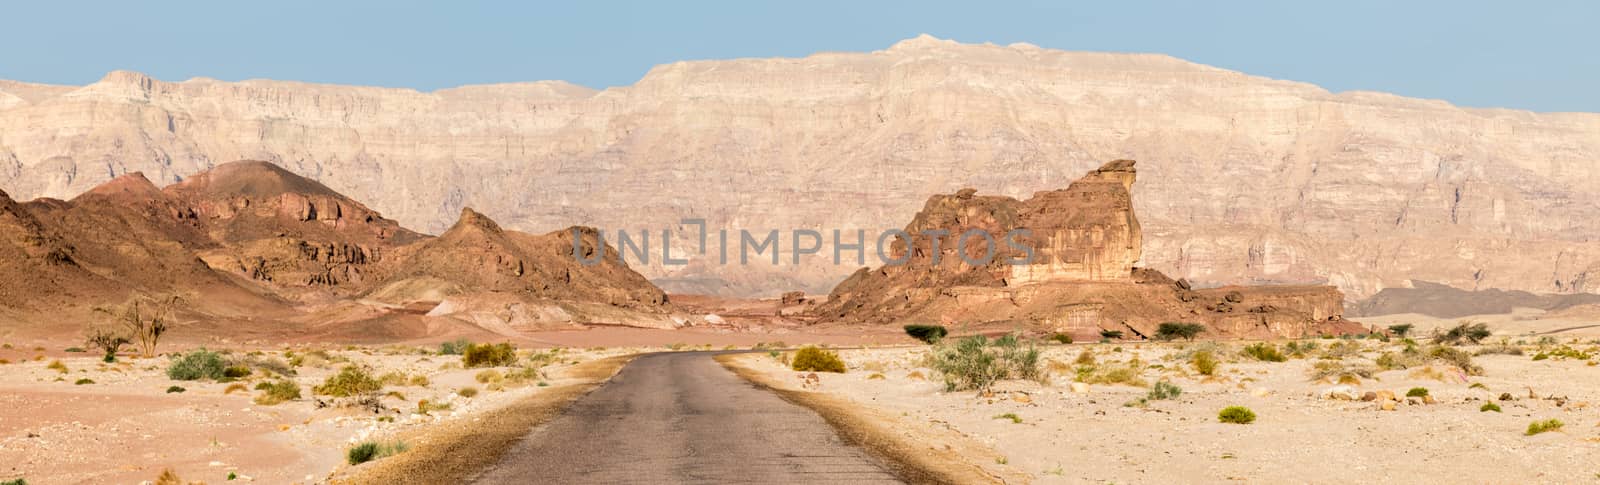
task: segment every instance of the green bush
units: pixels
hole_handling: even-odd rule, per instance
[[[1242,350],[1242,354],[1255,360],[1269,362],[1284,362],[1288,359],[1284,354],[1280,352],[1276,346],[1268,343],[1257,343],[1245,346]]]
[[[1484,403],[1480,408],[1480,412],[1502,412],[1502,409],[1497,404],[1493,403]]]
[[[1165,381],[1158,381],[1150,389],[1146,397],[1149,400],[1165,400],[1177,398],[1183,393],[1180,387]]]
[[[173,385],[175,386],[170,386],[166,389],[165,393],[181,393],[186,392],[186,389],[182,387]]]
[[[842,373],[847,371],[845,364],[835,352],[825,350],[812,346],[806,346],[797,351],[791,362],[791,368],[796,371],[825,372]]]
[[[254,399],[256,403],[262,405],[274,405],[301,398],[301,387],[296,383],[289,380],[279,380],[272,382],[263,382],[257,385],[256,390],[264,391]]]
[[[1219,364],[1212,352],[1208,350],[1202,350],[1194,353],[1191,358],[1191,362],[1199,373],[1203,375],[1210,376],[1214,376]]]
[[[167,374],[170,379],[184,381],[203,380],[221,380],[227,378],[226,372],[228,365],[222,354],[201,348],[173,358],[167,370]]]
[[[1548,419],[1550,420],[1536,421],[1530,423],[1524,435],[1530,436],[1546,432],[1557,431],[1563,428],[1564,423],[1557,419]]]
[[[1019,424],[1023,422],[1023,419],[1015,413],[1006,413],[994,416],[993,419],[1005,419],[1010,420],[1014,424]]]
[[[439,355],[461,355],[473,343],[465,339],[456,339],[458,340],[439,343]]]
[[[927,365],[943,375],[947,390],[985,390],[996,381],[1011,378],[1043,380],[1044,374],[1039,365],[1040,351],[1031,344],[1024,345],[1013,334],[996,339],[991,343],[982,335],[961,339],[955,343],[944,342],[929,355]]]
[[[314,387],[314,393],[336,397],[347,397],[375,393],[382,389],[382,384],[377,380],[364,368],[352,365],[342,368],[340,372],[327,378],[322,385]]]
[[[1218,418],[1220,422],[1236,424],[1250,424],[1256,419],[1256,415],[1248,408],[1241,406],[1231,406],[1225,408],[1219,412]]]
[[[1428,389],[1420,387],[1414,387],[1407,391],[1406,397],[1419,397],[1417,398],[1427,397],[1429,393]]]
[[[347,457],[349,464],[356,465],[403,452],[408,449],[408,445],[399,441],[387,444],[368,441],[356,445],[348,450]]]
[[[27,485],[26,479],[22,478],[18,478],[8,481],[0,482],[0,485]]]
[[[94,380],[87,378],[80,378],[73,383],[76,385],[84,385],[95,384]]]
[[[1205,327],[1199,323],[1176,322],[1166,322],[1159,325],[1157,330],[1156,337],[1161,340],[1173,340],[1177,338],[1181,338],[1192,341],[1197,336],[1205,331]]]
[[[936,344],[949,333],[945,327],[937,325],[924,325],[914,324],[912,325],[905,325],[903,328],[906,334],[918,340],[928,344]]]
[[[502,343],[498,344],[468,344],[462,355],[462,365],[468,368],[509,366],[515,363],[517,359],[515,347],[509,343]]]
[[[1100,330],[1100,336],[1104,339],[1122,339],[1124,335],[1124,332],[1119,330]]]
[[[1073,340],[1069,334],[1063,333],[1054,333],[1051,338],[1056,342],[1062,344],[1069,344],[1073,343]]]
[[[1468,321],[1463,321],[1454,327],[1442,333],[1435,332],[1435,341],[1443,344],[1454,345],[1465,343],[1477,344],[1492,334],[1485,323],[1475,323]]]

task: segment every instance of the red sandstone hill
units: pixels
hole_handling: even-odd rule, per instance
[[[468,210],[460,224],[438,239],[413,232],[325,186],[266,162],[227,163],[162,189],[138,173],[126,174],[68,201],[42,199],[20,204],[0,192],[0,325],[81,327],[93,307],[119,303],[136,294],[173,294],[185,297],[184,319],[236,337],[262,328],[353,337],[377,335],[401,339],[451,326],[426,322],[416,309],[447,302],[436,319],[470,326],[483,309],[546,308],[538,322],[595,322],[671,326],[665,294],[613,256],[594,266],[580,266],[573,257],[570,231],[539,236],[503,231],[489,219]],[[592,250],[597,241],[589,229],[582,245]]]
[[[861,269],[840,284],[811,312],[827,323],[940,323],[968,327],[1021,325],[1041,331],[1070,333],[1076,339],[1098,339],[1102,330],[1120,331],[1132,338],[1152,335],[1160,322],[1181,321],[1207,324],[1211,338],[1300,336],[1363,331],[1359,325],[1341,319],[1343,294],[1331,286],[1234,287],[1197,290],[1150,269],[1134,268],[1142,256],[1142,232],[1133,210],[1130,190],[1136,178],[1133,160],[1114,160],[1060,190],[1040,192],[1024,202],[1008,197],[980,196],[970,189],[931,198],[905,229],[912,241],[898,239],[891,248],[890,259],[909,258],[905,264]],[[960,235],[970,230],[981,230],[995,237],[995,255],[988,263],[975,265],[959,257]],[[1006,262],[1026,254],[1002,239],[1010,230],[1028,230],[1014,240],[1034,251],[1032,263],[1015,265]],[[982,238],[973,237],[966,248],[967,259],[981,262],[986,251]],[[922,235],[931,229],[945,232],[936,238]]]

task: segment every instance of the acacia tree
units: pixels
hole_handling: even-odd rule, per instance
[[[97,311],[110,315],[118,322],[136,345],[142,357],[153,357],[161,336],[167,332],[174,311],[182,299],[174,294],[160,297],[136,296],[118,309],[96,308]]]

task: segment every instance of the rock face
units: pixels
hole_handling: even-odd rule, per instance
[[[596,91],[556,82],[474,86],[432,92],[259,80],[167,82],[120,71],[82,88],[0,82],[0,186],[19,199],[72,196],[122,174],[140,171],[164,185],[233,159],[262,159],[336,188],[409,226],[434,234],[447,229],[468,204],[516,229],[538,233],[580,223],[604,229],[676,229],[681,243],[694,240],[676,225],[680,217],[704,217],[712,229],[882,229],[900,226],[927,195],[970,188],[1020,199],[1116,157],[1140,159],[1143,179],[1135,190],[1144,242],[1139,264],[1204,286],[1266,282],[1328,282],[1358,299],[1416,278],[1470,290],[1496,288],[1546,293],[1593,292],[1600,258],[1600,119],[1598,115],[1459,108],[1445,103],[1364,92],[1332,93],[1308,84],[1262,78],[1156,55],[1067,52],[1027,46],[964,45],[921,36],[871,53],[822,53],[803,58],[681,62],[658,66],[632,86]],[[775,295],[794,288],[821,294],[857,265],[810,264],[741,268],[697,262],[672,268],[655,261],[640,270],[671,288]]]
[[[190,299],[184,308],[196,319],[229,331],[247,332],[262,326],[323,325],[351,319],[348,336],[367,338],[414,338],[405,327],[443,328],[435,322],[395,321],[388,313],[419,313],[454,298],[438,316],[503,334],[521,330],[485,307],[507,312],[530,307],[534,322],[640,324],[659,327],[675,325],[664,293],[618,259],[615,250],[592,266],[581,265],[573,256],[572,234],[580,234],[579,249],[593,253],[600,241],[592,228],[535,236],[509,231],[467,209],[456,226],[437,239],[417,233],[320,184],[268,163],[245,161],[224,164],[162,189],[138,172],[123,175],[70,200],[40,199],[20,204],[0,193],[0,326],[75,323],[94,306],[120,303],[131,294],[173,294]]]
[[[1342,319],[1343,294],[1331,286],[1274,286],[1195,289],[1185,281],[1175,281],[1155,270],[1134,267],[1140,256],[1141,233],[1130,193],[1136,178],[1135,161],[1117,160],[1091,171],[1062,190],[1039,192],[1025,202],[1003,196],[980,196],[968,188],[948,196],[933,196],[907,227],[894,246],[892,260],[905,262],[857,271],[835,288],[826,301],[811,312],[826,324],[878,323],[893,324],[934,322],[971,328],[994,324],[1030,327],[1037,331],[1069,333],[1076,339],[1099,339],[1102,331],[1118,331],[1131,338],[1150,337],[1163,322],[1198,322],[1208,326],[1207,338],[1290,337],[1360,332],[1360,325]],[[962,236],[972,230],[992,234],[1032,234],[991,251],[982,243],[962,244]]]

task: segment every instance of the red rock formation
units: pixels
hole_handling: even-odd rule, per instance
[[[1134,267],[1141,255],[1142,236],[1129,193],[1136,176],[1133,160],[1116,160],[1090,172],[1064,189],[1037,193],[1027,201],[975,194],[972,190],[932,197],[905,229],[912,241],[897,240],[890,259],[908,258],[906,264],[861,269],[837,286],[813,314],[830,323],[939,323],[968,326],[992,323],[1029,325],[1040,331],[1065,332],[1081,339],[1098,339],[1102,330],[1118,330],[1130,337],[1150,336],[1162,322],[1187,321],[1207,324],[1213,338],[1297,336],[1360,331],[1359,325],[1342,321],[1342,293],[1330,286],[1235,287],[1198,290],[1153,270]],[[986,252],[980,238],[970,237],[962,253],[961,234],[980,229],[997,239],[994,259],[980,265]],[[1031,234],[1017,238],[1017,248],[1005,243],[1002,236],[1016,229]],[[1024,265],[1007,262],[1028,255],[1023,247],[1034,248],[1032,259]],[[926,231],[939,231],[946,236],[926,237]]]

